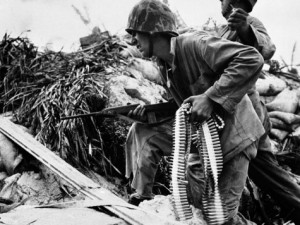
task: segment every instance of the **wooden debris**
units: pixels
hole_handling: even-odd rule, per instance
[[[66,181],[71,185],[91,199],[96,200],[104,201],[106,209],[122,218],[130,224],[136,224],[138,225],[143,224],[147,225],[158,224],[170,224],[171,221],[167,221],[163,218],[159,218],[155,215],[144,211],[139,208],[129,204],[120,198],[103,188],[71,166],[27,133],[26,133],[16,125],[4,117],[0,117],[0,131],[33,156]],[[175,220],[173,224],[177,224]]]
[[[80,38],[80,42],[82,49],[86,49],[86,48],[91,46],[97,43],[99,43],[105,39],[107,39],[110,35],[108,31],[102,32],[101,31],[99,27],[94,27],[93,30],[92,34],[84,37]]]

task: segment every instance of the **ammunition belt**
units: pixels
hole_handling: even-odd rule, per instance
[[[222,170],[223,164],[223,157],[218,133],[218,129],[222,129],[224,127],[224,123],[222,119],[216,115],[213,116],[201,124],[195,123],[196,132],[192,135],[191,129],[192,125],[188,120],[191,108],[189,104],[185,104],[178,109],[175,116],[172,159],[171,174],[171,181],[172,201],[175,214],[178,220],[186,220],[191,219],[193,215],[188,199],[187,192],[186,169],[186,163],[190,150],[191,143],[193,142],[196,146],[203,161],[205,179],[205,187],[202,196],[203,213],[209,225],[222,224],[227,220],[225,216],[225,209],[220,194],[218,184],[218,178]]]
[[[175,214],[178,220],[187,220],[192,218],[193,214],[187,198],[187,192],[186,188],[187,186],[187,182],[185,179],[186,161],[186,157],[190,149],[191,141],[191,124],[187,120],[188,117],[186,115],[188,108],[189,107],[183,106],[176,111],[173,133],[173,149],[171,159],[172,163],[171,170],[171,184],[170,186],[172,194],[172,201]]]

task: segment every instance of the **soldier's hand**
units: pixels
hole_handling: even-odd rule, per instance
[[[146,120],[145,109],[145,105],[139,104],[141,105],[139,105],[133,110],[129,111],[128,115],[127,116],[133,119],[140,120],[138,121],[142,121]]]
[[[234,8],[229,16],[227,20],[229,28],[232,30],[236,30],[239,32],[243,32],[248,30],[249,26],[248,21],[247,23],[247,18],[249,14],[247,12],[240,8]]]
[[[208,119],[213,111],[214,103],[206,94],[202,94],[200,95],[192,96],[186,99],[183,103],[190,103],[192,107],[191,112],[191,121],[196,122],[202,122]]]

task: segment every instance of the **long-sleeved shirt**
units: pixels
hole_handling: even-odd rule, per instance
[[[163,62],[159,62],[162,72],[162,78],[166,87],[172,95],[179,106],[183,100],[193,95],[205,94],[222,108],[219,112],[224,120],[225,126],[220,137],[224,159],[225,162],[240,152],[246,147],[259,139],[265,131],[259,120],[247,95],[248,90],[253,86],[258,78],[261,69],[263,65],[263,59],[257,50],[252,47],[247,46],[220,38],[211,36],[204,32],[191,32],[171,39],[171,53],[174,57],[172,71],[168,74],[166,66]]]
[[[255,47],[260,53],[263,56],[264,60],[269,60],[274,54],[276,50],[276,47],[268,34],[267,30],[264,26],[262,22],[258,19],[255,17],[249,16],[248,15],[247,20],[250,26],[250,28],[253,33],[255,38],[253,47]],[[227,24],[220,26],[218,30],[218,34],[219,36],[228,40],[235,41],[242,43],[243,43],[239,36],[237,32],[233,30],[230,30]]]
[[[265,60],[269,60],[274,54],[276,50],[276,47],[268,34],[267,30],[259,19],[248,15],[247,20],[250,25],[251,32],[254,34],[254,41],[253,46],[258,50]],[[259,95],[254,85],[250,90],[249,88],[248,94],[257,113],[263,124],[267,132],[271,129],[271,125],[266,110],[262,106]],[[225,38],[229,40],[238,42],[243,43],[237,32],[233,30],[230,30],[227,24],[220,26],[217,33],[219,37]],[[269,150],[270,152],[271,148],[266,148],[262,150]]]

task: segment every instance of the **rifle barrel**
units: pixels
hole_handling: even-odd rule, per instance
[[[83,114],[79,114],[71,116],[69,116],[61,117],[61,121],[62,120],[72,119],[85,117],[96,116],[110,117],[114,117],[117,115],[112,113],[107,113],[100,111],[99,112],[95,112]]]
[[[104,109],[101,111],[83,114],[81,114],[70,116],[61,117],[61,120],[72,119],[76,118],[94,116],[111,117],[117,117],[117,115],[121,115],[125,116],[131,111],[129,110],[133,110],[140,104],[133,104],[131,105],[122,106],[116,107],[112,107]],[[146,105],[144,106],[146,112],[164,112],[162,111],[169,112],[174,112],[177,110],[177,106],[175,103],[165,102],[163,103],[152,104]]]

